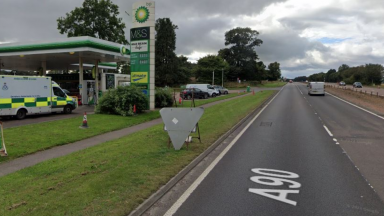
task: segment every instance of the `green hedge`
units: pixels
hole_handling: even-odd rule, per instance
[[[171,107],[173,104],[173,100],[171,91],[167,88],[156,88],[155,99],[155,107],[158,108],[167,107]]]
[[[133,116],[133,106],[136,105],[136,112],[139,113],[147,109],[148,100],[146,95],[142,91],[142,90],[136,87],[132,86],[119,86],[118,88],[110,90],[103,94],[96,108],[96,113],[105,114],[113,114],[125,116]]]

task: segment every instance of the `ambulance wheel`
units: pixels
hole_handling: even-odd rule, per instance
[[[64,108],[63,112],[66,114],[70,114],[72,111],[72,107],[70,105],[66,105]]]
[[[21,120],[25,118],[26,116],[26,110],[25,109],[22,109],[18,110],[18,111],[16,115],[16,118],[19,120]]]

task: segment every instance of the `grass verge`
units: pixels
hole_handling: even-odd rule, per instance
[[[167,148],[167,135],[163,130],[163,125],[157,125],[119,139],[111,141],[59,158],[46,161],[37,165],[0,178],[0,200],[2,204],[0,211],[0,215],[126,215],[162,186],[200,154],[241,119],[272,95],[273,91],[265,91],[232,100],[207,108],[199,124],[201,131],[202,143],[195,143],[191,144],[188,151],[183,148],[179,151]]]
[[[75,142],[81,140],[109,132],[132,126],[161,117],[158,111],[152,111],[154,112],[145,113],[132,117],[126,117],[114,115],[92,114],[88,116],[88,125],[91,126],[87,129],[78,129],[82,122],[82,117],[78,117],[67,119],[41,123],[5,129],[4,133],[8,155],[8,157],[0,157],[0,163],[33,153],[51,148],[57,146]],[[202,100],[195,100],[196,107],[201,105],[238,96],[238,94],[230,94],[228,95]],[[190,107],[190,101],[184,101],[182,107]]]
[[[195,106],[199,106],[213,102],[227,99],[232,98],[238,96],[239,96],[239,94],[235,93],[231,93],[233,94],[229,94],[216,97],[207,99],[195,99]],[[184,100],[182,104],[180,106],[179,104],[176,106],[181,107],[190,107],[191,105],[191,100]],[[240,93],[240,95],[243,95],[246,93]]]
[[[62,145],[74,142],[108,132],[128,127],[152,120],[160,117],[159,111],[145,113],[131,117],[126,117],[114,115],[92,114],[88,116],[89,129],[80,129],[79,127],[82,123],[82,116],[67,119],[41,123],[5,129],[4,132],[5,141],[9,157],[0,157],[0,163],[33,153],[38,151],[48,149],[58,145]]]

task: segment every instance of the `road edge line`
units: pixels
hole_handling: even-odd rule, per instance
[[[260,115],[268,106],[279,94],[284,87],[283,87],[260,111],[241,131],[231,142],[215,159],[192,184],[182,195],[171,207],[164,215],[165,216],[169,216],[173,215],[186,200],[193,192],[205,178],[213,169],[218,163],[226,154],[250,126]]]
[[[175,176],[169,180],[166,184],[159,189],[134,210],[127,215],[130,216],[138,216],[143,214],[162,197],[174,186],[186,175],[196,166],[209,154],[218,146],[232,133],[238,128],[246,121],[252,116],[254,115],[271,100],[271,98],[275,96],[278,92],[276,92],[262,103],[262,104],[246,116],[228,131],[224,134],[202,153],[197,157],[188,165],[183,169]],[[283,89],[283,88],[279,90],[281,91]]]
[[[366,112],[379,118],[383,120],[384,120],[384,117],[381,116],[377,114],[363,108],[352,103],[345,100],[334,95],[330,93],[326,92],[328,94],[337,99],[357,108]]]

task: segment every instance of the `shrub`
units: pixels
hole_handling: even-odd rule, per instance
[[[167,107],[171,107],[173,104],[173,100],[171,92],[168,88],[156,88],[155,99],[155,107],[158,108]]]
[[[116,89],[109,90],[104,93],[99,102],[96,108],[96,113],[107,114],[115,114],[125,116],[133,116],[133,106],[136,105],[136,112],[139,113],[147,109],[147,104],[148,102],[147,97],[139,88],[132,86],[120,86]]]

